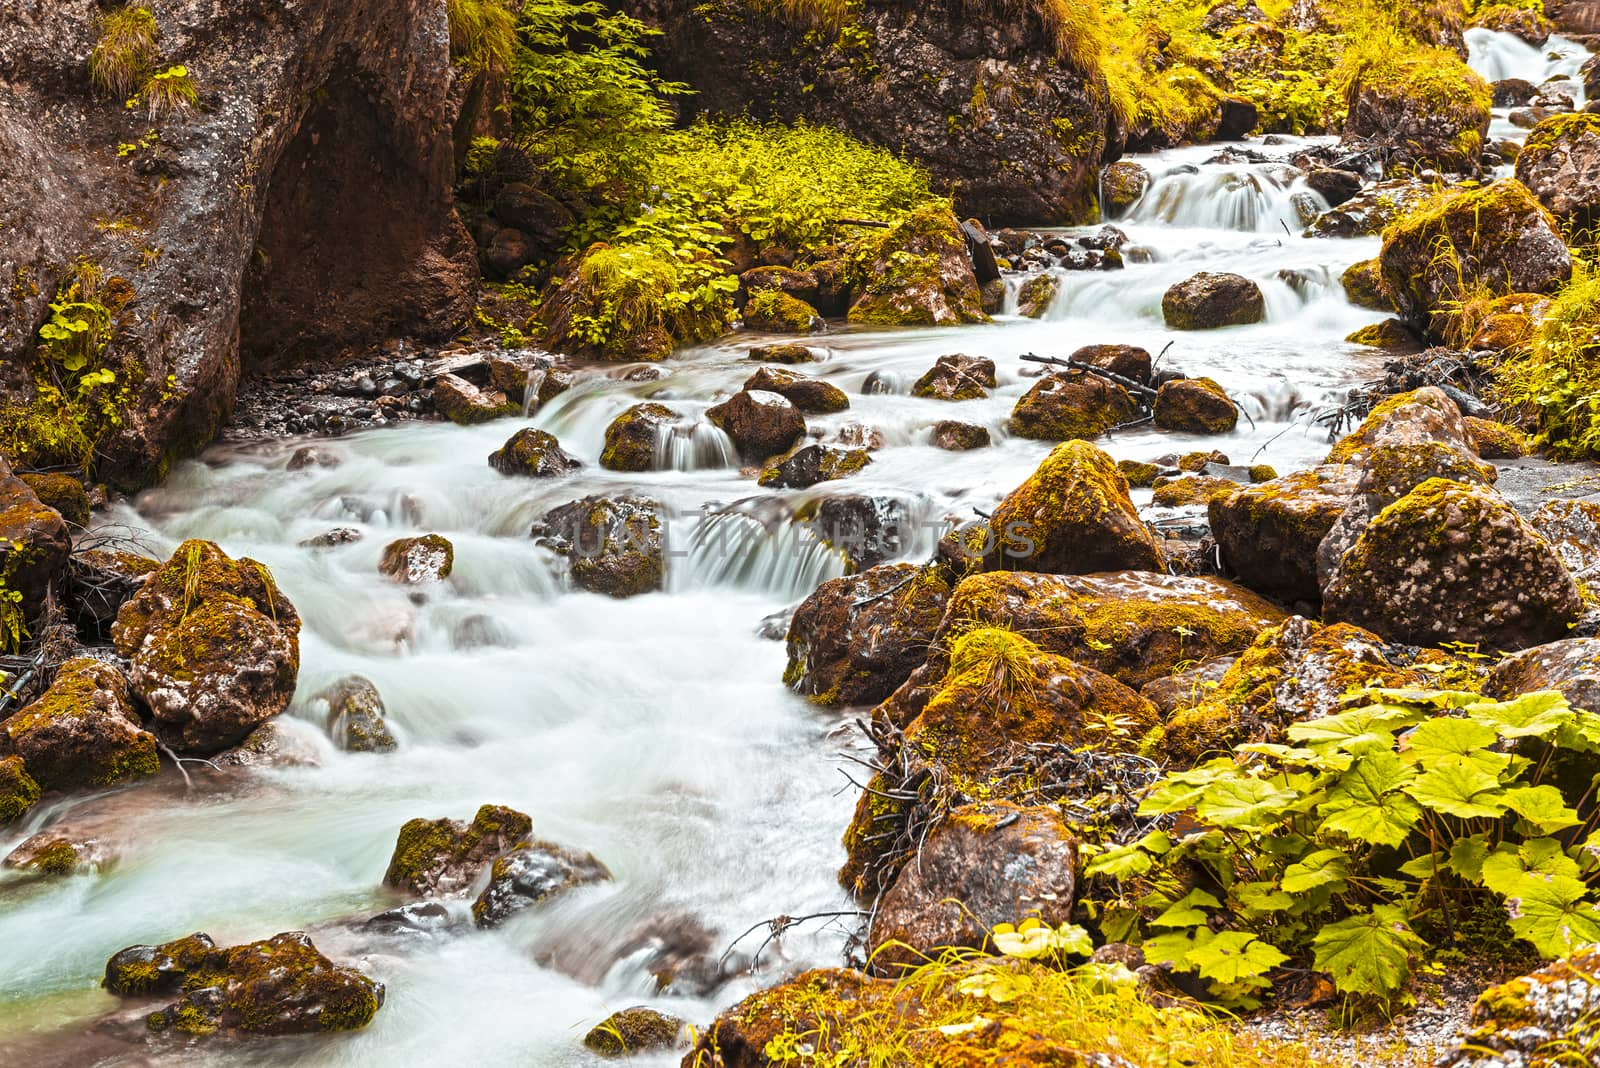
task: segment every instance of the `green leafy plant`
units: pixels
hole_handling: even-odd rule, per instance
[[[152,119],[191,109],[198,102],[198,93],[192,76],[185,65],[174,65],[152,75],[144,84],[140,98]]]
[[[1256,1004],[1278,966],[1297,959],[1331,975],[1338,991],[1388,1004],[1404,999],[1408,979],[1428,946],[1417,929],[1443,930],[1446,940],[1486,901],[1503,906],[1510,931],[1545,957],[1600,939],[1600,837],[1595,832],[1600,716],[1573,708],[1556,692],[1540,692],[1497,703],[1468,691],[1361,690],[1348,711],[1290,726],[1287,744],[1250,744],[1199,767],[1166,775],[1143,801],[1140,812],[1152,816],[1185,816],[1186,831],[1156,830],[1134,843],[1106,850],[1090,862],[1086,874],[1107,877],[1135,896],[1125,901],[1148,958],[1200,976],[1221,1001],[1238,1005]]]
[[[517,15],[504,0],[447,0],[447,14],[452,56],[464,63],[479,70],[498,73],[509,69],[516,44]]]
[[[0,653],[10,654],[19,651],[29,635],[22,603],[22,593],[7,587],[4,577],[0,575]],[[13,554],[23,547],[19,543],[12,543],[11,548]]]
[[[141,86],[154,68],[159,34],[153,13],[147,8],[134,4],[110,10],[99,17],[99,36],[89,56],[88,69],[91,81],[102,93],[115,98],[126,98]]]
[[[1600,277],[1588,262],[1576,261],[1572,282],[1556,296],[1538,326],[1530,343],[1512,352],[1496,370],[1499,397],[1510,409],[1530,415],[1535,425],[1534,443],[1565,459],[1600,456],[1600,335]]]

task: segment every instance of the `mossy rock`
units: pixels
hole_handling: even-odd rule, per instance
[[[622,1010],[613,1014],[588,1032],[583,1039],[584,1047],[603,1057],[621,1057],[680,1048],[688,1043],[689,1027],[683,1020],[642,1006]]]
[[[1239,488],[1239,484],[1228,479],[1194,475],[1188,475],[1180,478],[1159,478],[1155,479],[1153,501],[1157,506],[1172,507],[1207,506],[1213,498],[1232,493]]]
[[[378,572],[397,584],[416,586],[442,582],[452,574],[455,558],[454,545],[447,539],[438,533],[398,539],[385,546],[378,567]]]
[[[607,470],[632,473],[651,471],[658,466],[659,446],[663,434],[682,419],[673,410],[659,403],[645,403],[632,406],[617,417],[606,429],[600,463]]]
[[[1164,469],[1160,465],[1132,460],[1121,460],[1117,462],[1117,470],[1127,481],[1131,488],[1151,488]]]
[[[960,223],[948,208],[935,204],[919,208],[881,235],[867,238],[852,252],[852,273],[859,282],[860,294],[849,310],[848,320],[854,324],[897,326],[937,326],[988,322]]]
[[[529,816],[504,806],[483,805],[470,824],[450,819],[412,819],[402,827],[383,880],[385,885],[421,896],[450,896],[465,893],[496,857],[529,840],[532,824]]]
[[[1365,449],[1379,445],[1421,445],[1436,441],[1469,452],[1472,448],[1465,423],[1455,402],[1438,387],[1426,387],[1388,397],[1373,408],[1357,429],[1337,442],[1326,459],[1327,464],[1359,463]]]
[[[102,869],[114,862],[115,856],[96,838],[82,838],[75,840],[65,835],[46,831],[31,836],[6,855],[0,866],[44,877],[64,877],[85,869]]]
[[[860,448],[845,448],[817,444],[800,446],[784,456],[775,459],[759,474],[758,481],[763,487],[804,489],[820,483],[849,477],[858,473],[872,462],[867,450]]]
[[[1149,171],[1138,163],[1124,160],[1110,164],[1102,171],[1101,180],[1102,208],[1107,218],[1124,217],[1153,184],[1153,178]]]
[[[1318,548],[1346,508],[1354,501],[1360,470],[1335,463],[1234,490],[1209,502],[1208,514],[1211,530],[1224,563],[1243,585],[1288,604],[1302,602],[1315,606],[1321,598],[1316,569]]]
[[[1556,552],[1493,489],[1432,478],[1380,512],[1341,559],[1323,593],[1327,618],[1356,623],[1394,640],[1422,646],[1451,641],[1477,643],[1486,648],[1519,649],[1564,637],[1583,609],[1577,587]]]
[[[1179,471],[1187,473],[1202,473],[1209,465],[1229,466],[1231,462],[1229,457],[1218,450],[1203,451],[1195,451],[1180,455],[1177,466]]]
[[[805,436],[806,424],[800,409],[782,395],[765,391],[744,389],[724,402],[706,410],[706,419],[727,434],[744,458],[758,462],[784,453]]]
[[[349,752],[389,752],[397,748],[397,743],[386,722],[386,709],[376,685],[362,676],[349,676],[322,690],[310,700],[326,705],[325,727],[329,736],[339,748]]]
[[[1149,385],[1152,376],[1153,362],[1150,352],[1137,346],[1117,344],[1096,344],[1082,347],[1071,353],[1069,359],[1075,362],[1084,363],[1131,380],[1140,385]]]
[[[434,405],[439,414],[459,425],[470,426],[521,414],[521,406],[511,401],[504,392],[492,388],[482,389],[455,374],[443,374],[435,380],[433,388]]]
[[[1427,323],[1435,336],[1446,336],[1462,300],[1470,294],[1496,296],[1554,292],[1570,279],[1573,262],[1555,219],[1516,179],[1503,179],[1485,187],[1463,187],[1444,190],[1386,228],[1380,257],[1384,284],[1402,318]]]
[[[138,945],[123,949],[110,958],[105,968],[102,986],[112,994],[125,997],[137,997],[174,994],[183,990],[185,982],[193,973],[199,973],[217,946],[208,934],[197,933],[160,945]]]
[[[550,898],[577,887],[611,879],[611,872],[592,854],[570,850],[552,843],[537,840],[521,843],[496,858],[492,865],[488,883],[471,907],[475,925],[481,928],[494,928],[503,924],[513,916]]]
[[[752,330],[775,333],[802,334],[817,332],[825,327],[823,319],[814,307],[805,301],[776,289],[762,289],[751,296],[743,310],[743,319],[746,327]]]
[[[79,527],[86,527],[90,519],[90,504],[88,494],[83,484],[78,478],[65,474],[36,473],[17,476],[31,488],[42,503],[60,513],[64,520]]]
[[[70,557],[71,545],[67,525],[60,512],[43,503],[28,484],[11,473],[4,460],[0,458],[0,578],[7,590],[21,594],[20,606],[26,619],[31,622],[38,619],[51,583],[58,578]]]
[[[154,775],[160,769],[156,738],[144,729],[130,698],[127,678],[111,663],[80,656],[61,665],[51,686],[43,695],[0,724],[0,735],[6,739],[6,749],[24,758],[28,773],[45,789],[60,790],[115,785]]]
[[[286,709],[294,691],[299,665],[299,615],[263,565],[247,558],[231,559],[212,542],[186,541],[121,608],[111,632],[119,655],[129,659],[132,690],[151,709],[156,735],[180,753],[210,755],[242,741],[253,729]]]
[[[1040,379],[1015,405],[1007,425],[1012,434],[1029,439],[1050,441],[1091,440],[1136,417],[1138,407],[1125,389],[1100,377],[1080,372],[1064,374],[1051,374]]]
[[[747,391],[764,391],[778,394],[786,398],[804,413],[832,414],[847,410],[850,406],[848,395],[836,386],[824,381],[781,368],[763,367],[744,382],[743,389]]]
[[[1160,428],[1177,432],[1212,434],[1230,434],[1237,425],[1238,413],[1236,406],[1220,385],[1211,378],[1181,379],[1164,383],[1158,391],[1154,404],[1154,423]]]
[[[1356,306],[1382,312],[1394,312],[1395,308],[1383,285],[1381,265],[1375,257],[1357,263],[1346,269],[1341,276],[1341,282],[1348,300]]]
[[[1381,61],[1365,64],[1345,92],[1348,111],[1343,130],[1346,137],[1361,138],[1384,149],[1391,171],[1403,167],[1431,166],[1445,171],[1476,172],[1491,118],[1492,93],[1487,81],[1468,68],[1457,54],[1440,48],[1418,48],[1385,55]]]
[[[983,553],[983,568],[1069,573],[1121,570],[1165,570],[1166,559],[1159,540],[1143,522],[1129,497],[1129,486],[1110,457],[1087,441],[1070,441],[1056,447],[1031,476],[996,508],[990,521],[994,544]]]
[[[756,361],[789,365],[818,362],[823,358],[812,349],[803,345],[792,343],[781,343],[751,347],[747,358]]]
[[[952,451],[967,451],[989,447],[992,441],[989,428],[977,425],[953,420],[940,420],[931,429],[929,444],[936,448]]]
[[[1594,1005],[1600,1004],[1600,949],[1591,946],[1579,949],[1524,976],[1486,989],[1473,1006],[1469,1025],[1456,1047],[1437,1062],[1444,1068],[1492,1068],[1496,1065],[1517,1065],[1526,1068],[1560,1068],[1568,1049],[1587,1049],[1593,1038]]]
[[[1178,330],[1203,330],[1258,323],[1265,318],[1266,311],[1264,294],[1254,281],[1235,274],[1202,272],[1169,288],[1162,299],[1163,316],[1168,327]]]
[[[981,399],[988,396],[988,389],[996,387],[996,369],[993,359],[967,356],[963,354],[951,354],[938,357],[933,367],[913,383],[912,396],[951,401]]]
[[[1421,344],[1408,327],[1400,319],[1390,318],[1375,324],[1370,324],[1351,333],[1345,339],[1348,343],[1389,350],[1416,350],[1422,348]]]
[[[1600,115],[1584,112],[1552,116],[1542,121],[1530,132],[1516,162],[1516,177],[1557,217],[1581,229],[1600,224],[1600,130]]]
[[[488,456],[489,466],[504,475],[540,478],[556,477],[573,472],[582,466],[580,461],[566,452],[553,434],[533,428],[524,428],[516,433],[499,449]]]
[[[41,787],[28,773],[22,758],[13,755],[0,758],[0,827],[13,822],[36,804],[42,793]]]
[[[592,496],[553,508],[531,530],[531,536],[566,558],[572,582],[580,589],[620,599],[645,594],[663,588],[666,568],[664,506],[655,500],[634,496]]]
[[[1031,276],[1022,283],[1018,292],[1018,315],[1031,318],[1042,318],[1049,309],[1060,290],[1061,279],[1058,275],[1048,272],[1043,272]]]
[[[109,638],[109,632],[122,605],[138,591],[147,576],[161,568],[161,562],[138,554],[116,549],[87,549],[73,553],[67,566],[62,587],[63,599],[75,623],[82,633],[94,633]]]
[[[1248,474],[1251,484],[1258,484],[1272,481],[1280,476],[1273,466],[1265,464],[1258,464],[1248,467]]]

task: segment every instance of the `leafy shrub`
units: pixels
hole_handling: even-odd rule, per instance
[[[1530,414],[1537,424],[1534,443],[1561,458],[1600,457],[1600,275],[1581,260],[1575,260],[1573,280],[1553,301],[1525,350],[1516,352],[1497,369],[1499,396],[1510,408]]]
[[[1416,930],[1424,922],[1448,933],[1486,901],[1503,905],[1512,932],[1546,957],[1600,940],[1599,861],[1591,776],[1600,746],[1600,715],[1573,709],[1559,693],[1541,692],[1498,703],[1464,691],[1362,690],[1359,707],[1289,727],[1290,745],[1252,743],[1197,768],[1170,774],[1153,788],[1139,811],[1153,817],[1189,813],[1197,827],[1183,832],[1156,830],[1133,844],[1109,849],[1090,862],[1086,872],[1147,890],[1129,902],[1148,958],[1196,974],[1224,1001],[1250,1006],[1270,986],[1269,973],[1294,959],[1331,974],[1339,991],[1389,1002],[1401,999],[1417,959],[1430,948]]]
[[[198,99],[197,91],[192,77],[184,65],[176,65],[155,73],[146,82],[140,95],[150,116],[154,118],[189,109],[195,105]]]
[[[496,73],[505,71],[510,67],[516,44],[517,16],[504,0],[447,0],[447,15],[452,57],[476,69]]]
[[[153,70],[157,55],[158,29],[152,12],[144,7],[129,5],[105,12],[99,19],[99,37],[89,56],[88,69],[92,83],[105,94],[117,98],[126,98],[137,90]]]

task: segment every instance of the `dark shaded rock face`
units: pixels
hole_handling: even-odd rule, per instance
[[[445,6],[428,0],[314,0],[310,2],[166,0],[152,6],[159,31],[159,68],[183,63],[195,79],[200,105],[153,121],[119,95],[96,95],[86,71],[101,8],[91,0],[63,0],[50,4],[7,4],[0,36],[0,275],[19,298],[0,323],[0,344],[10,396],[26,397],[35,339],[59,287],[81,257],[129,299],[106,357],[135,388],[124,425],[100,444],[104,475],[129,486],[157,478],[172,460],[205,444],[232,406],[241,373],[285,357],[401,332],[442,338],[469,309],[476,270],[471,241],[451,210],[451,81]]]
[[[750,0],[721,0],[703,5],[686,0],[631,0],[622,7],[666,29],[655,51],[667,76],[690,83],[697,95],[685,98],[686,107],[712,113],[807,121],[839,127],[864,141],[902,151],[927,166],[937,180],[954,185],[958,212],[996,222],[1037,224],[1092,221],[1098,170],[1106,149],[1110,107],[1103,75],[1083,73],[1092,60],[1059,59],[1050,35],[1031,6],[990,18],[976,17],[960,4],[906,4],[889,0],[869,0],[853,10],[846,36],[838,37],[766,15]]]

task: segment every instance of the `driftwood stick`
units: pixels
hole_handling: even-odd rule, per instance
[[[1147,400],[1153,401],[1156,395],[1156,391],[1133,380],[1082,361],[1041,356],[1031,353],[1021,354],[1022,360],[1072,369],[1095,375],[1117,384],[1137,396]]]

